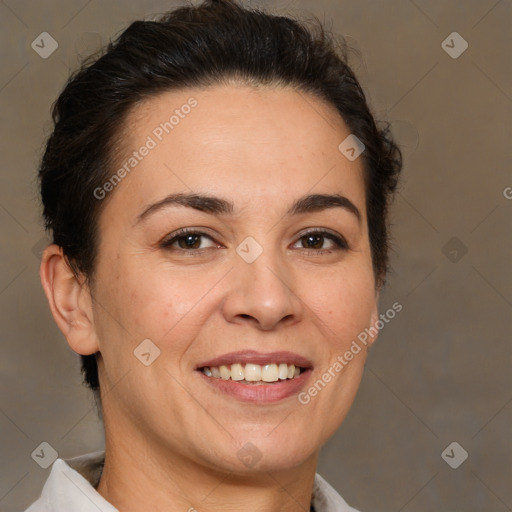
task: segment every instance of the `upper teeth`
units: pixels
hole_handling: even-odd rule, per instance
[[[229,366],[223,365],[216,367],[206,367],[202,368],[203,373],[209,377],[220,378],[227,380],[241,381],[242,380],[253,382],[261,381],[266,382],[274,382],[281,380],[292,379],[300,374],[300,367],[296,367],[294,364],[289,365],[285,363],[278,364],[274,363],[270,364],[262,365],[250,363],[244,365],[236,363]]]

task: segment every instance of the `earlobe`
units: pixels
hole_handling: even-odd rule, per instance
[[[64,335],[71,349],[80,355],[90,355],[99,351],[99,346],[93,320],[92,307],[92,302],[89,289],[73,272],[63,252],[62,248],[55,244],[50,244],[43,253],[40,268],[40,278],[53,316],[58,326]]]

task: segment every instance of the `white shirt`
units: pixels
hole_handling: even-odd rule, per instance
[[[51,472],[43,488],[40,498],[29,507],[25,512],[120,512],[116,508],[104,499],[95,489],[99,482],[103,466],[105,454],[102,450],[66,460],[57,458],[53,464]],[[349,506],[337,492],[317,473],[314,482],[312,504],[316,512],[358,512],[357,510]]]

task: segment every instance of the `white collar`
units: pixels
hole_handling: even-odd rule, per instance
[[[40,498],[24,512],[72,512],[120,512],[107,501],[94,489],[99,484],[105,456],[104,451],[99,451],[66,460],[58,459],[53,463],[51,472],[45,484]],[[316,473],[314,483],[312,503],[316,512],[358,512],[349,505],[343,499],[320,475]]]

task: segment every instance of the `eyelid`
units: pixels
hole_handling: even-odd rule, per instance
[[[345,237],[334,231],[327,228],[312,227],[306,229],[298,234],[296,240],[292,245],[297,243],[305,236],[309,234],[316,234],[321,235],[330,240],[337,246],[335,250],[348,250],[350,247]],[[189,235],[195,235],[208,238],[217,245],[222,245],[211,235],[203,230],[207,228],[194,228],[189,227],[179,229],[168,235],[158,244],[162,249],[168,249],[180,238]],[[332,252],[334,249],[321,249],[300,248],[301,251],[320,253],[325,252]],[[199,253],[209,248],[190,250],[179,248],[178,251],[190,253]]]
[[[299,234],[297,240],[294,244],[300,241],[301,238],[310,234],[316,234],[321,235],[333,241],[337,247],[335,250],[349,250],[350,248],[349,244],[345,237],[338,233],[327,228],[315,227],[311,227],[313,228],[308,228]],[[316,249],[300,248],[304,251],[321,252],[332,252],[332,249]]]
[[[170,234],[165,236],[158,244],[161,248],[168,249],[180,238],[189,235],[195,235],[208,238],[218,245],[222,245],[214,239],[214,237],[205,231],[203,231],[207,228],[192,228],[188,227],[179,229]],[[205,250],[203,249],[189,250],[183,249],[177,249],[186,252],[199,252]]]

